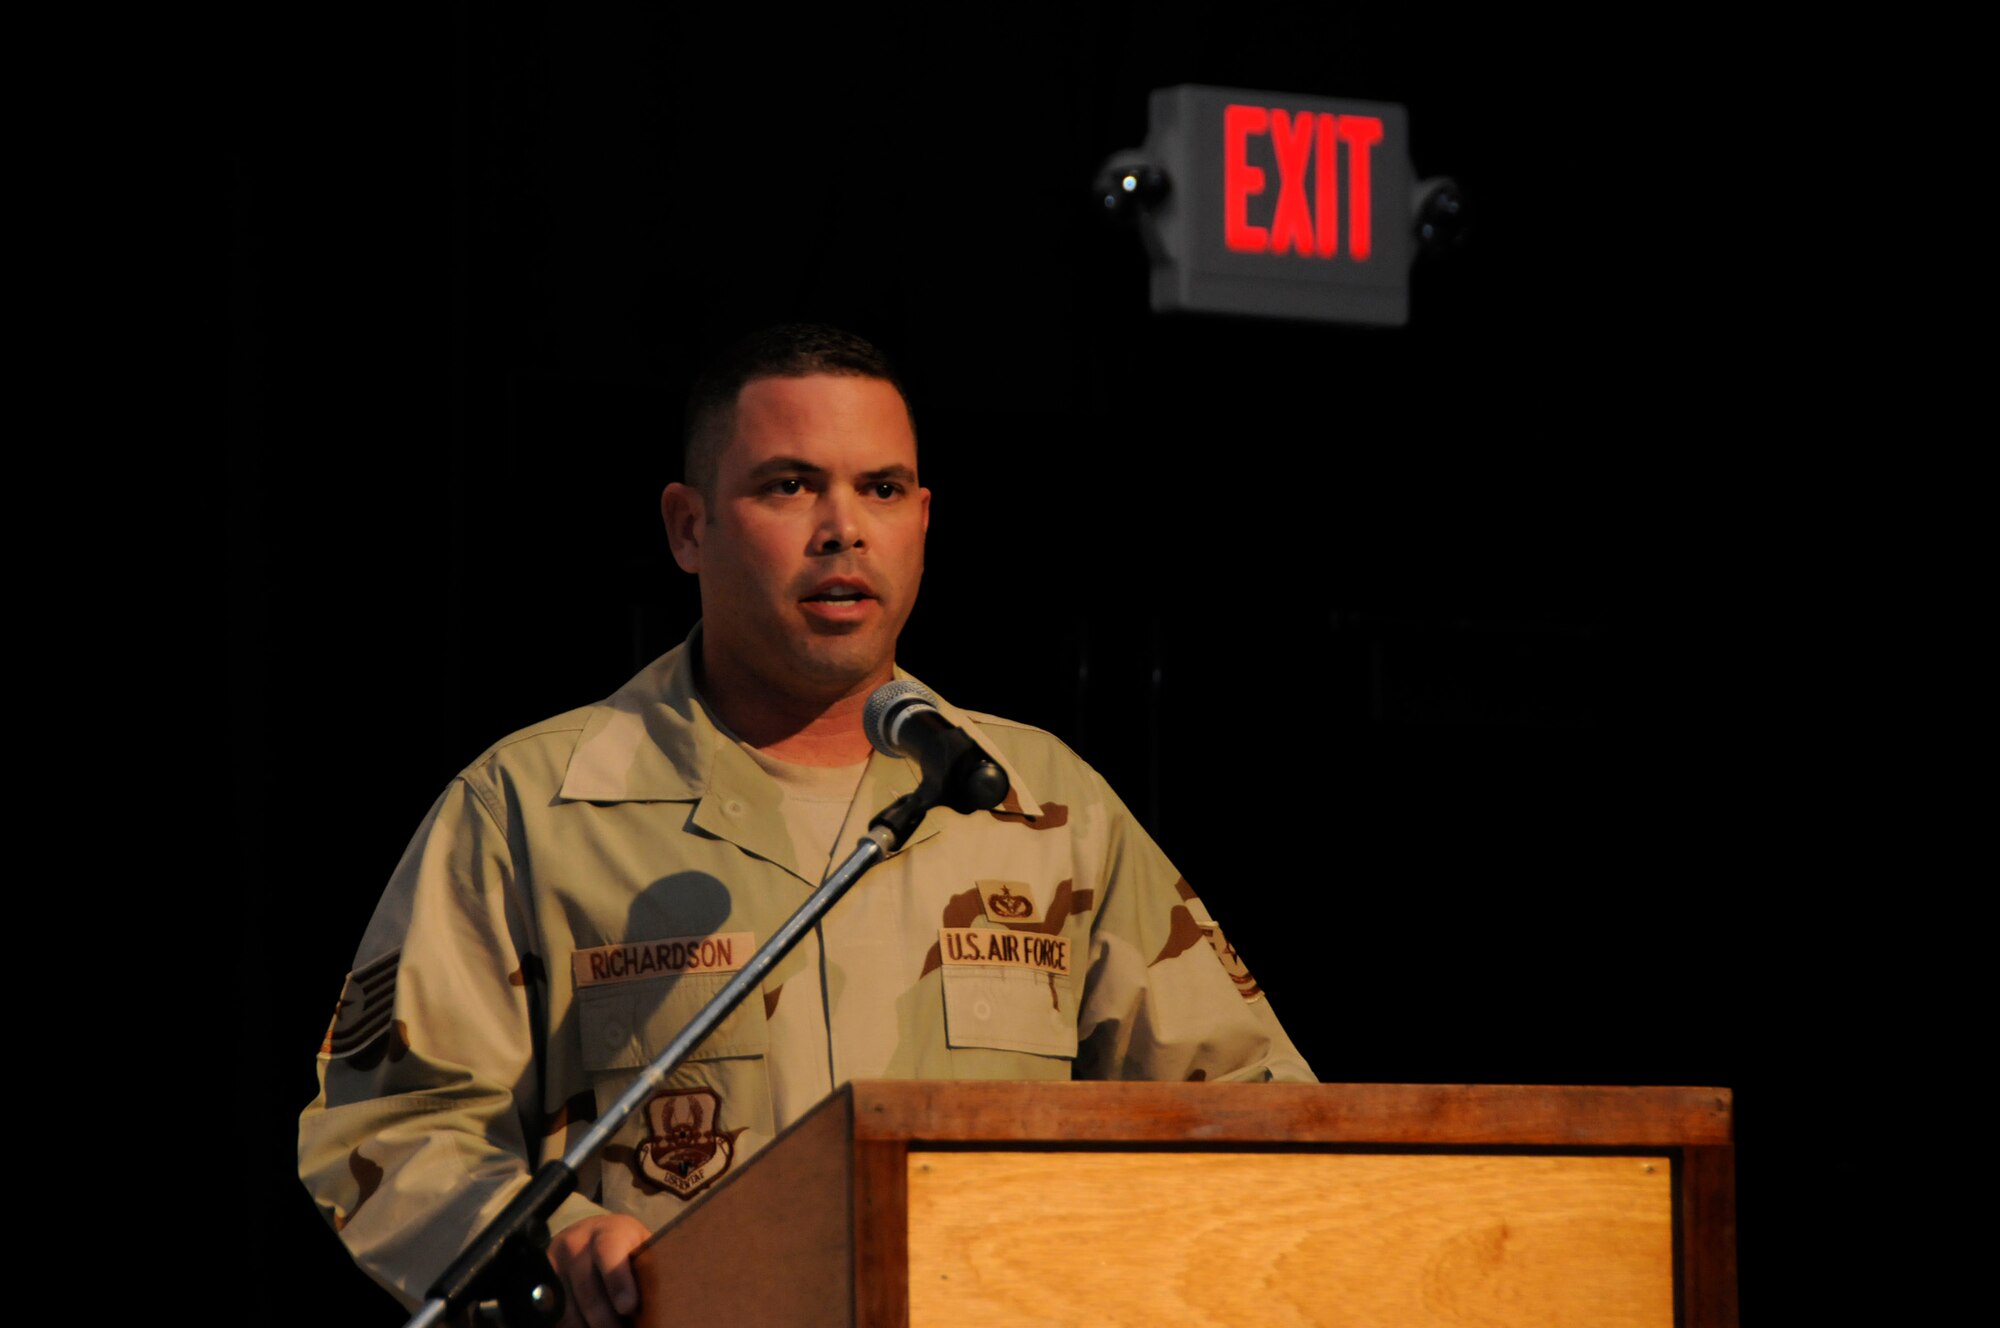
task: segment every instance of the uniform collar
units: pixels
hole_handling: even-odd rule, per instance
[[[604,701],[590,707],[569,763],[559,795],[566,800],[598,802],[698,800],[704,793],[716,750],[726,743],[694,691],[692,661],[699,646],[699,625],[684,643],[651,663]]]
[[[702,630],[698,623],[683,644],[653,662],[606,700],[590,708],[572,754],[559,795],[565,800],[610,803],[633,801],[690,801],[698,803],[691,819],[698,826],[796,872],[789,841],[776,814],[780,793],[777,784],[714,722],[694,687],[692,672]],[[920,775],[913,761],[871,755],[858,797],[879,800],[882,806],[916,787]],[[1014,802],[1026,816],[1037,817],[1042,812],[1015,770],[973,716],[940,699],[939,711],[966,732],[1008,774]],[[910,847],[933,834],[937,823],[928,819]],[[899,668],[896,677],[911,678]]]

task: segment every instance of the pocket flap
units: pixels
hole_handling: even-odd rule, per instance
[[[649,1064],[727,983],[731,974],[682,974],[578,990],[576,997],[584,1068],[593,1071],[636,1069]],[[768,1048],[768,1028],[758,991],[754,989],[688,1057],[690,1061],[765,1054]]]
[[[952,1047],[980,1047],[1074,1058],[1077,1052],[1077,999],[1068,979],[1050,973],[1018,968],[956,966],[947,964],[942,969],[947,1041]]]

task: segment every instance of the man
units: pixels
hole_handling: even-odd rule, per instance
[[[691,395],[684,481],[667,486],[661,508],[676,562],[699,579],[703,618],[691,637],[607,700],[512,735],[475,761],[439,800],[398,867],[364,939],[320,1055],[322,1092],[301,1118],[301,1175],[359,1263],[410,1304],[536,1164],[561,1154],[842,858],[874,814],[917,783],[915,767],[871,752],[859,718],[868,694],[897,675],[893,653],[921,581],[930,494],[918,484],[915,432],[900,384],[873,346],[831,329],[789,326],[751,337],[713,366]],[[932,811],[912,839],[862,880],[624,1128],[551,1219],[551,1258],[571,1292],[570,1322],[611,1326],[637,1307],[630,1252],[844,1080],[871,1078],[1311,1078],[1310,1072],[1198,900],[1097,775],[1047,733],[941,706],[1008,774],[1013,791],[995,812]],[[994,944],[1014,932],[1056,942]]]

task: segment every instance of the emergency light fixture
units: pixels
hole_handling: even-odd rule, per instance
[[[1421,230],[1432,236],[1459,220],[1457,189],[1448,179],[1415,183],[1409,157],[1406,109],[1393,103],[1337,100],[1244,89],[1186,85],[1152,91],[1145,146],[1112,155],[1096,177],[1101,204],[1112,213],[1135,216],[1152,265],[1151,306],[1155,312],[1205,312],[1392,326],[1408,322],[1408,278]]]

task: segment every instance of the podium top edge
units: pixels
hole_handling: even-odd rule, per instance
[[[1733,1145],[1733,1096],[1729,1088],[1548,1085],[1146,1083],[933,1081],[862,1081],[843,1085],[833,1099],[850,1103],[856,1140],[921,1143],[1246,1144],[1609,1147],[1666,1148]]]

